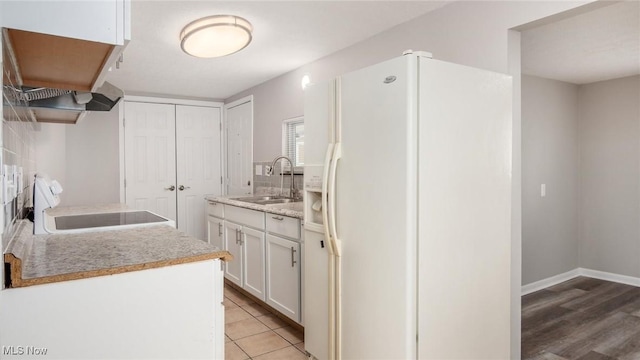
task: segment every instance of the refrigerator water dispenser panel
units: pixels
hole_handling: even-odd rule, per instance
[[[304,209],[305,223],[305,227],[311,226],[311,228],[318,228],[314,231],[322,231],[323,226],[322,207],[322,193],[313,191],[305,191]]]

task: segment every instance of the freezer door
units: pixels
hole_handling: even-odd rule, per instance
[[[341,153],[335,174],[336,178],[336,233],[340,249],[337,268],[339,273],[338,349],[343,359],[404,359],[415,358],[416,344],[415,302],[416,264],[416,215],[417,117],[415,100],[417,91],[417,56],[404,56],[345,75],[340,78],[338,113],[338,137]]]

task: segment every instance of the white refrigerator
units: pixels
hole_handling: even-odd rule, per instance
[[[426,52],[409,53],[403,56],[341,76],[328,83],[316,84],[306,89],[305,100],[305,291],[305,349],[318,359],[506,359],[510,358],[511,154],[512,142],[511,77],[506,75],[435,60]]]

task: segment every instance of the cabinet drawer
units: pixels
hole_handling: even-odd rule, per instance
[[[287,237],[294,239],[300,239],[300,220],[295,218],[279,215],[267,213],[266,215],[267,221],[266,227],[268,232],[281,235]]]
[[[224,214],[225,216],[225,220],[227,220],[258,229],[265,230],[265,217],[264,212],[247,209],[229,205],[225,205]]]
[[[207,200],[207,213],[210,215],[220,218],[224,218],[224,204],[216,202],[211,200]]]

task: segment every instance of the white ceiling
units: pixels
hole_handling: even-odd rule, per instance
[[[522,73],[578,84],[583,84],[640,74],[640,2],[636,0],[612,4],[598,9],[522,32],[521,38],[522,60]]]
[[[124,53],[124,61],[119,70],[113,70],[106,79],[129,93],[147,93],[206,98],[225,99],[235,94],[368,38],[378,33],[445,5],[449,1],[198,1],[154,1],[134,0],[132,4],[132,39]],[[252,43],[244,50],[226,57],[210,59],[194,58],[182,52],[179,43],[179,34],[184,26],[195,19],[215,14],[231,14],[246,18],[253,24],[254,30]]]

